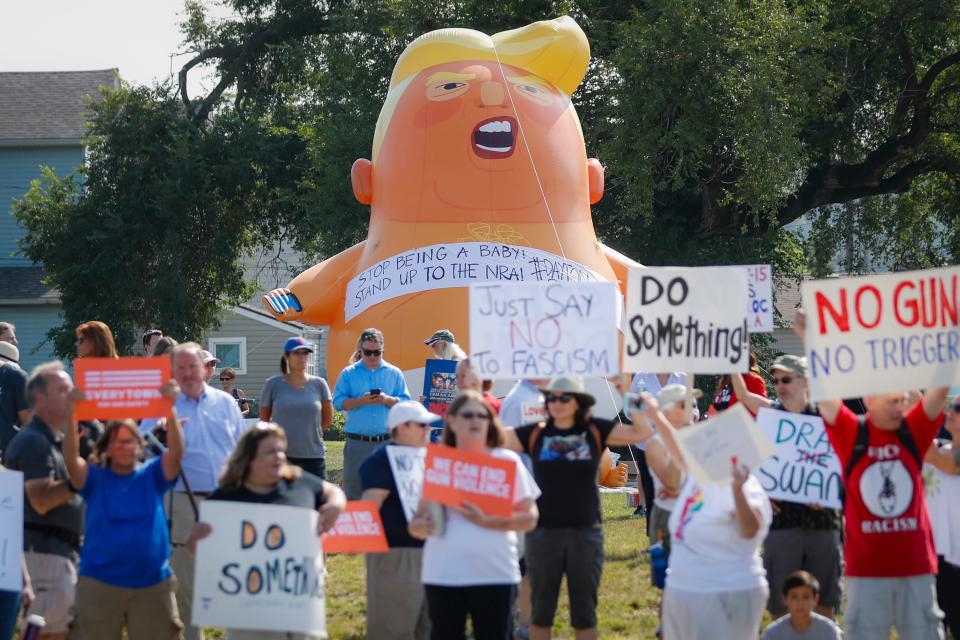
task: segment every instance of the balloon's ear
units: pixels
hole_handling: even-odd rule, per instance
[[[362,158],[357,160],[352,164],[351,175],[351,179],[353,191],[356,198],[361,204],[368,205],[372,199],[372,178],[373,166],[370,160]],[[601,191],[602,193],[602,167],[601,170]],[[592,192],[592,176],[591,178],[591,194]]]
[[[587,162],[589,185],[589,196],[590,204],[597,204],[601,199],[604,192],[604,170],[602,165],[598,159],[594,158],[590,158]],[[354,182],[356,191],[356,179]],[[356,170],[356,163],[354,166]]]

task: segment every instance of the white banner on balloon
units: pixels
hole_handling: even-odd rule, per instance
[[[435,289],[464,287],[476,282],[581,282],[602,280],[601,276],[584,265],[549,252],[528,247],[484,242],[466,242],[431,245],[391,256],[357,274],[347,285],[344,320],[349,321],[374,305],[401,296]]]
[[[469,314],[471,361],[482,379],[521,378],[550,378],[560,376],[607,376],[619,373],[618,289],[615,282],[555,282],[551,283],[479,283],[470,285]]]

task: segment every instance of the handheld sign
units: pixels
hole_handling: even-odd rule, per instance
[[[387,445],[387,452],[388,458],[405,516],[409,523],[419,504],[422,492],[426,452],[426,447],[410,447],[395,445]]]
[[[772,271],[770,265],[750,265],[745,267],[748,274],[748,294],[749,298],[748,311],[748,328],[751,333],[770,333],[774,331],[773,316]]]
[[[567,282],[525,283],[478,283],[470,285],[469,314],[471,360],[480,377],[486,379],[517,378],[547,378],[561,376],[605,376],[619,373],[618,295],[615,282]]]
[[[803,282],[801,286],[802,299],[807,313],[805,342],[808,359],[809,392],[812,401],[855,397],[912,389],[948,386],[960,381],[960,266],[919,271]]]
[[[387,553],[389,549],[379,511],[375,504],[369,501],[348,501],[344,511],[340,514],[331,530],[323,534],[322,539],[323,548],[328,553]]]
[[[315,510],[295,507],[206,500],[200,506],[200,520],[213,526],[211,535],[198,543],[196,557],[192,625],[304,633],[326,637],[323,553],[317,530],[319,514]]]
[[[425,362],[423,395],[425,399],[424,404],[430,412],[444,416],[449,405],[457,395],[456,377],[455,373],[457,362],[452,360],[427,359]]]
[[[486,514],[509,517],[513,510],[516,467],[515,462],[479,453],[468,452],[441,445],[428,445],[426,457],[422,498],[453,507],[460,508],[463,502],[471,502]]]
[[[747,321],[748,295],[747,271],[742,266],[689,268],[667,267],[630,269],[628,283],[623,368],[629,372],[685,371],[689,373],[717,374],[749,371],[749,341]]]
[[[23,587],[21,555],[23,547],[23,507],[24,485],[23,472],[3,469],[0,473],[0,590],[10,591],[19,593]]]
[[[108,358],[81,358],[74,361],[77,386],[85,393],[87,400],[77,403],[75,410],[77,420],[93,420],[158,418],[168,416],[172,402],[160,394],[160,388],[171,376],[171,360],[167,357],[125,357],[120,359]]]
[[[701,485],[712,483],[729,483],[732,479],[732,459],[754,470],[774,453],[773,446],[761,432],[741,402],[707,420],[676,431],[677,442],[683,451],[687,467]]]
[[[774,446],[774,454],[758,469],[756,476],[770,498],[804,504],[813,504],[836,509],[842,508],[841,499],[842,476],[840,463],[828,439],[822,418],[804,414],[796,414],[762,407],[757,414],[757,424]]]

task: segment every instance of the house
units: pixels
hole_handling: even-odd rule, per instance
[[[45,165],[64,175],[81,166],[85,156],[85,97],[96,97],[101,86],[118,88],[119,81],[116,69],[56,72],[0,72],[0,321],[15,323],[20,344],[21,365],[25,370],[54,357],[52,345],[46,341],[46,333],[61,322],[59,294],[55,289],[43,284],[43,269],[17,254],[17,240],[24,236],[24,230],[10,213],[12,201],[21,198],[28,190],[32,181],[40,176],[40,167]]]
[[[775,305],[780,315],[780,319],[773,332],[773,347],[785,354],[800,356],[805,355],[802,339],[793,331],[792,326],[797,310],[800,306],[801,300],[800,286],[795,277],[789,276],[776,281]]]

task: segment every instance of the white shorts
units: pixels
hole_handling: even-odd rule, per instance
[[[74,616],[77,576],[77,570],[72,560],[64,556],[30,551],[25,551],[24,554],[36,599],[29,612],[42,616],[46,622],[44,633],[49,634],[67,633]]]
[[[692,592],[671,588],[668,581],[663,597],[662,612],[663,636],[664,640],[698,640],[706,638],[713,640],[751,640],[758,637],[760,621],[768,598],[768,589],[766,585],[745,590],[717,592]]]

